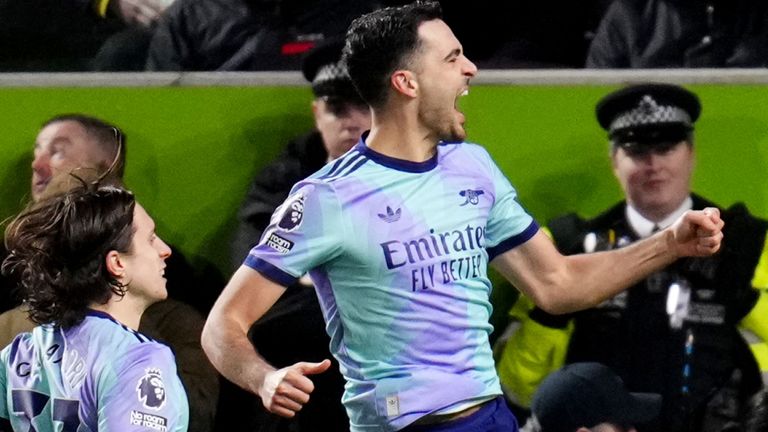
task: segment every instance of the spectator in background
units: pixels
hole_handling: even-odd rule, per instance
[[[125,25],[121,30],[113,34],[101,45],[92,62],[92,69],[99,71],[142,71],[146,63],[150,42],[155,30],[157,22],[174,0],[93,0],[98,2],[99,13],[103,17],[116,17]]]
[[[32,164],[31,197],[36,201],[46,189],[51,180],[57,175],[66,174],[79,167],[90,167],[102,172],[108,168],[114,159],[119,146],[118,164],[115,168],[114,175],[122,182],[126,158],[127,144],[125,135],[116,127],[93,117],[77,114],[65,114],[55,116],[44,123],[36,139]],[[201,314],[206,315],[217,296],[222,284],[221,275],[206,267],[204,274],[199,274],[186,260],[180,252],[172,247],[173,253],[169,259],[169,273],[170,278],[168,286],[170,297],[195,307]]]
[[[768,63],[768,3],[761,0],[615,0],[607,10],[589,50],[586,64],[587,68],[682,68],[711,67],[765,67]]]
[[[357,93],[349,77],[345,66],[339,62],[344,41],[342,37],[333,37],[321,43],[305,57],[302,67],[303,76],[310,82],[314,96],[311,106],[315,122],[315,128],[290,142],[278,158],[262,170],[252,183],[238,214],[239,224],[232,244],[231,255],[233,268],[239,267],[251,248],[257,244],[262,232],[266,228],[275,209],[284,201],[293,185],[318,170],[330,161],[340,156],[357,143],[362,133],[370,128],[370,110]]]
[[[636,432],[635,424],[648,422],[658,416],[661,406],[661,396],[654,393],[632,393],[628,391],[623,382],[610,368],[598,363],[576,363],[567,366],[553,373],[544,380],[533,398],[532,415],[527,424],[522,428],[522,432]]]
[[[377,0],[327,0],[323,1],[303,0],[177,0],[161,20],[151,42],[146,69],[157,71],[213,71],[296,70],[300,68],[302,56],[318,42],[331,36],[344,34],[349,23],[356,17],[377,7]]]
[[[768,223],[751,215],[742,203],[720,211],[725,223],[723,249],[714,257],[681,259],[596,307],[569,315],[553,316],[536,307],[518,314],[523,323],[507,342],[497,367],[506,393],[516,404],[525,406],[542,378],[565,362],[598,361],[617,371],[631,390],[660,393],[665,398],[658,424],[647,425],[647,431],[718,431],[723,424],[738,417],[746,401],[762,384],[755,355],[761,352],[758,346],[768,339],[768,305],[766,271],[768,256],[765,240]],[[593,219],[586,220],[573,214],[552,220],[548,227],[559,250],[566,255],[623,248],[668,226],[683,212],[715,205],[690,191],[694,164],[693,126],[702,109],[696,95],[679,86],[663,84],[642,84],[612,92],[599,102],[596,110],[600,125],[610,133],[610,154],[614,172],[624,192],[627,202],[620,202]],[[737,327],[743,325],[758,347],[753,355]],[[765,371],[768,359],[757,357]]]
[[[124,172],[125,154],[125,138],[120,136],[122,142],[118,142],[117,129],[97,119],[78,115],[64,115],[54,117],[43,124],[35,141],[30,189],[32,201],[37,201],[44,196],[46,189],[54,178],[60,177],[80,168],[93,169],[100,173],[108,170],[114,161],[116,161],[110,174],[117,178],[122,178]],[[2,284],[3,300],[1,312],[5,312],[19,305],[20,300],[13,295],[17,282],[7,278],[0,278]],[[4,332],[5,338],[0,341],[0,346],[6,346],[16,333],[8,334]],[[32,322],[25,320],[27,327],[23,327],[25,331],[31,330]],[[2,258],[8,253],[3,250]],[[9,329],[6,325],[3,330]]]
[[[184,389],[179,379],[171,350],[136,331],[142,314],[148,306],[166,297],[165,262],[171,250],[154,232],[154,222],[130,192],[110,186],[101,186],[84,182],[72,191],[32,203],[9,225],[4,238],[11,254],[3,261],[2,270],[17,275],[30,316],[39,326],[17,337],[12,345],[0,351],[0,430],[33,431],[74,430],[148,430],[187,431],[189,409]]]
[[[178,299],[191,300],[197,297],[189,294],[212,287],[201,286],[194,270],[178,251],[174,251],[166,261],[166,275],[169,299],[152,304],[142,316],[139,331],[171,346],[175,352],[179,372],[187,391],[191,408],[190,431],[207,431],[212,429],[218,398],[218,375],[202,352],[199,340],[204,320],[203,316],[191,306]],[[121,183],[125,165],[126,149],[125,137],[118,128],[99,119],[79,114],[66,114],[53,117],[44,123],[36,139],[35,145],[31,191],[33,201],[65,191],[70,183],[62,181],[68,179],[69,173],[82,169],[92,169],[99,173],[109,172],[113,182]],[[1,347],[6,345],[21,331],[30,331],[34,326],[23,306],[13,303],[15,308],[0,314]],[[12,276],[2,284],[13,287],[16,279]]]
[[[173,0],[0,0],[0,71],[74,71],[103,70],[141,70],[146,62],[146,53],[153,25]]]
[[[293,185],[344,153],[357,143],[362,133],[370,128],[370,110],[357,93],[340,58],[344,41],[340,36],[322,42],[305,57],[302,68],[304,76],[311,84],[314,97],[312,105],[316,128],[289,143],[281,155],[258,174],[251,186],[238,214],[239,223],[232,245],[232,264],[239,267],[253,246],[258,242],[274,211],[287,197]],[[271,310],[252,327],[249,336],[264,357],[279,367],[290,365],[300,360],[319,361],[331,357],[328,347],[330,343],[318,300],[309,278],[301,278],[293,289],[288,289]],[[264,415],[259,424],[260,430],[285,430],[292,424],[300,431],[341,431],[349,429],[348,418],[341,404],[344,382],[338,370],[338,363],[334,360],[331,369],[316,377],[313,397],[293,421],[266,413],[259,399],[245,391],[237,398],[248,398]]]
[[[165,10],[172,4],[174,0],[96,0],[99,14],[103,17],[106,15],[108,10],[121,19],[126,24],[148,28],[154,25],[162,15]]]

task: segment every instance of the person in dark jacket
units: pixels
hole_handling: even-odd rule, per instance
[[[616,0],[611,5],[604,16],[589,50],[586,63],[586,68],[656,68],[737,67],[765,67],[768,63],[768,4],[760,0]]]
[[[681,259],[597,307],[568,315],[554,316],[535,308],[523,316],[520,328],[509,338],[497,367],[508,396],[524,406],[527,393],[561,362],[599,361],[618,373],[631,391],[660,393],[665,398],[659,420],[637,429],[647,431],[713,431],[739,416],[739,410],[761,385],[760,366],[768,363],[751,351],[738,326],[751,331],[756,347],[768,340],[766,281],[764,275],[767,256],[765,240],[768,222],[751,215],[742,203],[720,211],[725,224],[723,249],[713,257]],[[715,205],[690,191],[694,162],[693,125],[702,110],[697,96],[680,86],[661,84],[646,84],[627,87],[606,96],[596,107],[599,124],[609,132],[613,170],[627,198],[589,221],[573,214],[552,220],[548,226],[559,250],[566,254],[620,249],[668,226],[680,213]]]
[[[0,71],[11,72],[26,71],[142,70],[146,61],[146,54],[154,24],[174,0],[0,0]]]
[[[379,2],[371,0],[329,0],[320,2],[308,0],[177,0],[167,11],[159,23],[150,44],[146,69],[154,71],[213,71],[298,70],[301,66],[302,55],[322,40],[337,35],[343,35],[347,27],[354,18],[377,7]]]
[[[637,393],[628,391],[622,380],[609,368],[601,364],[592,362],[569,364],[546,378],[534,396],[532,407],[533,416],[521,430],[523,432],[638,432],[633,425],[653,419],[659,414],[661,406],[661,395],[654,393]]]
[[[274,211],[288,196],[293,185],[316,171],[328,162],[339,157],[357,143],[362,133],[370,128],[370,111],[353,87],[345,66],[340,61],[343,39],[331,38],[321,43],[305,57],[302,67],[303,76],[311,83],[314,96],[312,107],[316,128],[290,142],[280,156],[262,170],[253,181],[238,214],[239,224],[231,246],[232,266],[239,266],[253,246],[257,244]],[[287,366],[300,360],[319,361],[330,357],[329,341],[319,303],[309,278],[302,278],[295,289],[288,290],[268,313],[252,326],[249,337],[259,348],[260,353],[273,364]],[[251,420],[263,431],[343,431],[349,429],[349,422],[341,401],[344,382],[335,359],[331,369],[316,377],[313,397],[293,421],[263,411],[259,398],[245,392],[233,399],[248,400],[261,411],[260,420]]]

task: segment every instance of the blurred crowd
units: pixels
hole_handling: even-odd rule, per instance
[[[401,0],[30,0],[26,1],[2,0],[0,4],[0,72],[42,71],[240,71],[299,70],[302,55],[323,40],[344,33],[352,19],[376,8],[407,3]],[[443,1],[445,21],[451,26],[480,69],[561,68],[761,67],[766,66],[768,14],[765,3],[757,0],[588,0],[583,2],[518,0],[507,2],[480,0],[471,2]]]

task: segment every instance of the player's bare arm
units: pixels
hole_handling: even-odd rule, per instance
[[[307,376],[325,371],[330,365],[329,359],[319,363],[300,362],[279,370],[268,364],[256,351],[246,335],[250,325],[261,317],[277,300],[286,288],[267,279],[251,268],[243,266],[237,270],[213,307],[206,322],[202,335],[202,345],[211,362],[226,378],[240,386],[260,396],[265,407],[271,412],[286,417],[293,417],[309,399],[309,395],[314,389],[313,383]]]
[[[706,256],[716,253],[721,244],[723,223],[717,209],[709,208],[704,210],[687,212],[672,226],[648,238],[621,249],[605,252],[565,256],[559,253],[550,239],[541,230],[529,241],[497,257],[491,264],[540,307],[548,312],[557,314],[575,311],[596,305],[642,279],[652,272],[686,256]]]

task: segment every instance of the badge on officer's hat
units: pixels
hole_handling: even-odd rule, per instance
[[[627,87],[605,96],[596,106],[597,119],[602,127],[608,131],[609,138],[618,146],[644,146],[667,145],[685,140],[693,130],[693,125],[700,115],[701,105],[696,95],[682,87],[670,84],[642,84]]]

